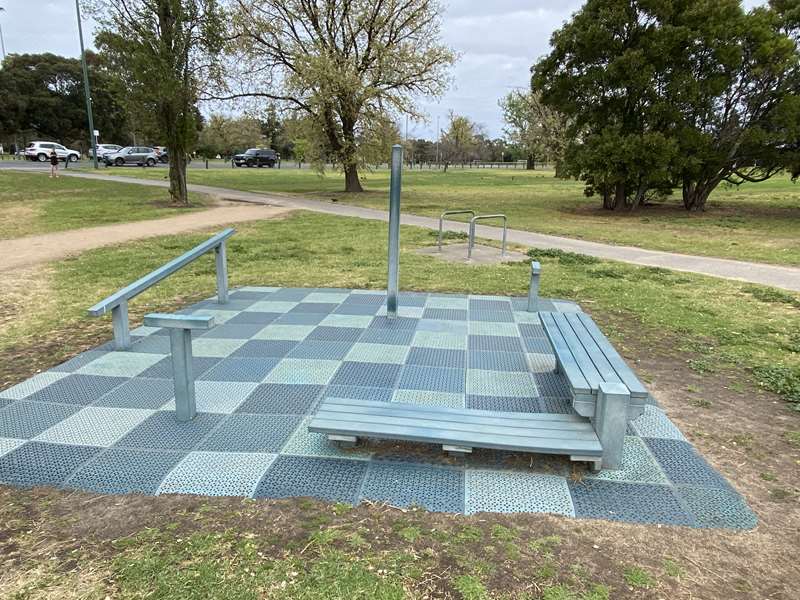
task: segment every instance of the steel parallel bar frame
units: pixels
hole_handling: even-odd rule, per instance
[[[475,242],[475,224],[478,220],[497,219],[503,219],[503,230],[502,241],[501,256],[505,256],[507,237],[507,216],[503,214],[493,214],[491,215],[477,215],[470,220],[469,230],[468,251],[468,260],[471,259],[472,250]]]
[[[442,248],[443,232],[443,227],[444,217],[449,215],[464,214],[471,214],[473,218],[477,214],[472,210],[462,210],[451,210],[443,212],[440,216],[439,221],[438,244],[438,248],[440,252]]]
[[[389,214],[388,266],[387,305],[387,317],[392,319],[397,317],[399,281],[399,242],[401,186],[403,151],[403,147],[399,144],[392,146]]]

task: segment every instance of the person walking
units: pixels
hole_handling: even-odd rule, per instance
[[[59,166],[59,162],[57,154],[55,150],[53,149],[50,154],[50,161],[51,167],[50,178],[59,178],[58,168]]]
[[[5,155],[4,148],[2,144],[0,144],[0,160],[4,160],[5,159]]]

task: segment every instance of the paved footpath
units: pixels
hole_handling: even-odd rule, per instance
[[[773,265],[642,249],[635,247],[614,245],[509,229],[507,241],[529,247],[552,248],[640,265],[658,267],[771,286],[792,291],[800,292],[800,268]],[[279,207],[301,209],[336,215],[388,221],[388,211],[379,210],[273,193],[255,193],[194,184],[189,184],[190,191],[209,194],[230,200],[263,204]],[[138,179],[94,173],[64,172],[70,176],[138,184],[159,187],[168,187],[168,182],[161,180]],[[400,217],[403,224],[438,230],[438,219],[407,214]],[[479,225],[475,228],[477,236],[500,241],[502,237],[502,228]],[[465,232],[469,229],[466,223],[446,221],[446,229]]]

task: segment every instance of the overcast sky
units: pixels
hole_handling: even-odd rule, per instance
[[[530,65],[547,51],[551,33],[567,20],[582,4],[582,0],[448,0],[444,14],[442,30],[445,43],[460,53],[460,59],[454,69],[452,87],[440,101],[420,103],[430,119],[427,124],[409,124],[409,136],[435,137],[437,116],[443,129],[449,109],[468,116],[485,127],[491,137],[502,135],[503,124],[497,101],[514,88],[528,86]],[[0,6],[6,9],[0,16],[6,53],[36,53],[49,52],[69,56],[80,56],[74,0],[0,0]],[[84,33],[87,44],[91,46],[93,22],[84,20]],[[749,7],[760,0],[744,0]]]

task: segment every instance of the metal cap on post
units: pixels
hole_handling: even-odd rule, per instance
[[[389,211],[388,271],[387,302],[387,317],[396,319],[398,306],[399,272],[399,239],[400,217],[401,175],[402,171],[403,149],[401,145],[397,144],[392,147]]]

